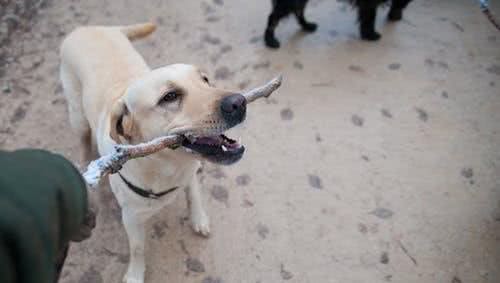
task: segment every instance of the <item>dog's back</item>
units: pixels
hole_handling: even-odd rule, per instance
[[[152,23],[141,24],[121,27],[117,26],[109,27],[97,26],[81,27],[76,29],[66,37],[61,46],[61,56],[62,64],[66,67],[72,68],[81,81],[85,85],[91,85],[93,79],[111,79],[116,76],[125,75],[124,73],[132,73],[140,69],[148,68],[143,59],[135,50],[131,44],[130,40],[141,38],[149,34],[154,31],[155,27]]]
[[[61,81],[68,106],[71,125],[80,136],[84,147],[88,149],[83,155],[84,162],[92,157],[90,146],[91,141],[97,130],[100,116],[99,115],[107,105],[113,103],[124,90],[122,86],[127,84],[130,80],[148,71],[149,68],[143,59],[136,51],[130,41],[146,36],[155,30],[154,24],[147,23],[138,25],[109,27],[93,26],[77,28],[66,37],[61,46],[60,54],[61,58],[60,75]]]

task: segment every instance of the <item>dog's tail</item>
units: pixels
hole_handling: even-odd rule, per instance
[[[147,22],[143,23],[125,26],[121,27],[120,30],[131,40],[139,39],[144,37],[150,34],[155,31],[156,27],[155,23]]]

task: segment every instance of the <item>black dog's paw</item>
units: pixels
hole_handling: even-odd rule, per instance
[[[315,32],[317,30],[318,26],[316,23],[311,22],[307,22],[302,25],[302,29],[307,32]]]
[[[361,39],[368,41],[376,41],[380,39],[381,37],[381,35],[377,32],[376,31],[364,32],[362,30],[361,35]]]
[[[280,47],[280,43],[279,42],[275,37],[275,36],[271,34],[266,32],[265,37],[264,35],[264,40],[267,47],[271,48],[276,49]]]
[[[391,21],[400,21],[402,19],[403,13],[401,9],[391,9],[388,15],[388,20]]]

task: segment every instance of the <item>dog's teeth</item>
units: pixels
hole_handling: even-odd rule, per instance
[[[189,153],[192,153],[193,151],[191,149],[187,148],[184,149]]]
[[[238,144],[241,144],[241,137],[239,137],[238,140]]]
[[[227,151],[227,148],[223,145],[221,146],[223,151]]]

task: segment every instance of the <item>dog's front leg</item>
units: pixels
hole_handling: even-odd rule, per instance
[[[360,35],[363,40],[374,41],[379,40],[381,36],[375,29],[375,25],[377,9],[377,5],[375,1],[374,3],[367,1],[360,1],[358,9],[358,15],[360,23]]]
[[[188,188],[187,189],[187,196],[188,204],[190,212],[190,216],[192,227],[195,232],[204,236],[208,236],[210,232],[209,223],[209,218],[206,213],[203,203],[201,195],[200,186],[196,174],[192,179]]]
[[[275,36],[275,30],[280,20],[290,13],[288,12],[291,12],[287,9],[277,4],[273,9],[272,13],[269,15],[264,37],[265,43],[268,47],[273,48],[277,48],[281,47],[279,42]]]
[[[403,15],[403,11],[409,3],[412,0],[393,0],[392,3],[388,16],[388,19],[391,21],[397,21],[401,20]]]
[[[300,6],[296,8],[294,12],[297,19],[303,30],[308,32],[312,32],[316,31],[317,27],[317,24],[312,22],[309,22],[305,19],[304,12],[306,6],[306,2],[308,1],[302,1],[304,2],[298,5]]]
[[[130,259],[128,269],[123,279],[124,283],[144,283],[145,263],[144,249],[145,245],[145,222],[137,218],[137,216],[133,215],[131,211],[127,211],[127,209],[122,209],[122,220],[129,239]]]

